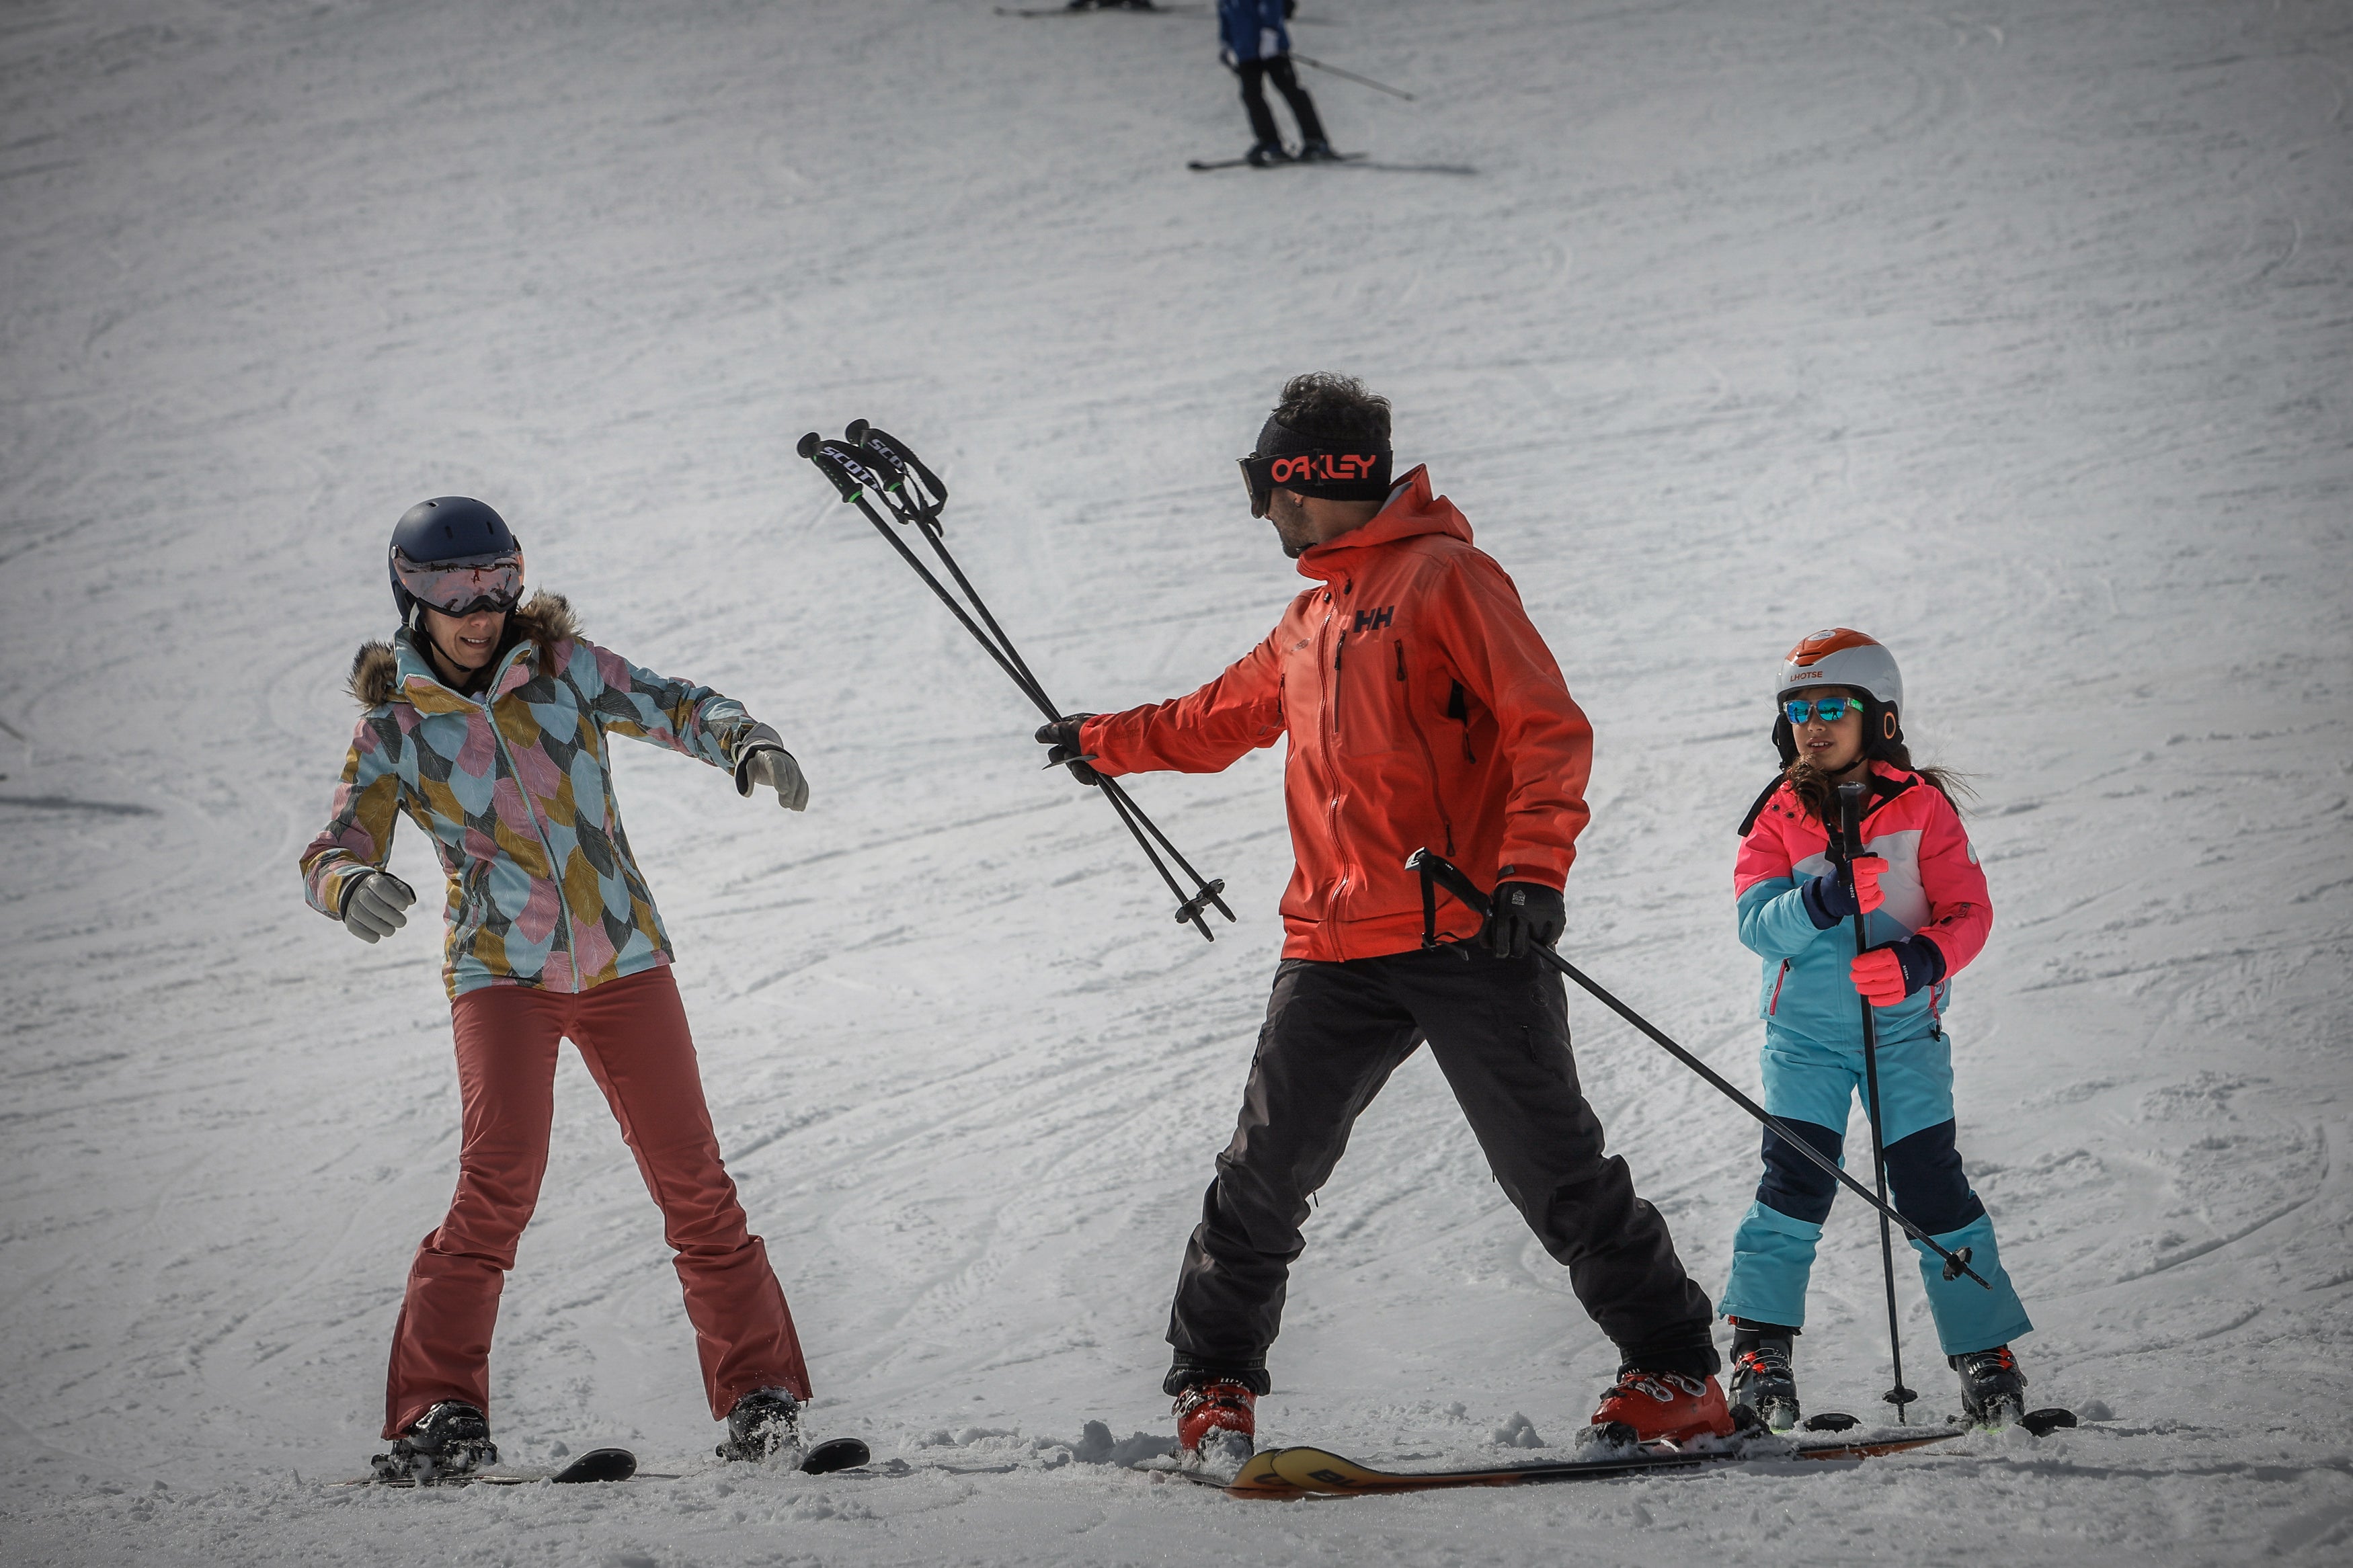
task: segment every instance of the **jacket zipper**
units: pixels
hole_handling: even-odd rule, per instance
[[[1429,773],[1432,803],[1440,817],[1445,842],[1444,853],[1451,858],[1455,852],[1450,815],[1444,805],[1433,752],[1412,707],[1403,641],[1400,637],[1393,643],[1397,665],[1397,679],[1401,686],[1401,707]]]
[[[1767,1016],[1777,1016],[1778,997],[1791,966],[1789,960],[1784,959],[1781,963],[1768,1005]]]
[[[1326,744],[1326,765],[1333,792],[1327,799],[1327,831],[1332,844],[1339,845],[1337,784],[1340,774],[1338,754],[1340,695],[1346,632],[1344,627],[1336,633],[1333,681],[1326,700],[1330,716],[1330,733]],[[1325,919],[1337,925],[1340,905],[1348,885],[1345,872],[1334,888]],[[1326,629],[1333,627],[1335,612],[1327,612]],[[1327,604],[1331,596],[1327,591]]]

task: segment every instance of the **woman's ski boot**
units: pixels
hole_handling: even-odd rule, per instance
[[[371,1462],[378,1480],[427,1486],[446,1478],[468,1474],[498,1462],[499,1452],[491,1439],[485,1413],[470,1404],[455,1400],[435,1403],[393,1443],[391,1453],[374,1456]]]
[[[805,1456],[797,1423],[799,1404],[788,1390],[770,1386],[752,1391],[737,1399],[727,1418],[728,1436],[715,1450],[720,1458],[733,1461],[779,1462],[786,1468],[798,1468]]]

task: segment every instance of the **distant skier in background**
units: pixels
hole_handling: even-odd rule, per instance
[[[1773,735],[1784,769],[1744,821],[1735,878],[1740,940],[1763,958],[1764,1105],[1823,1154],[1839,1158],[1852,1101],[1865,1085],[1860,996],[1873,1007],[1883,1142],[1893,1205],[1949,1250],[1971,1249],[1972,1268],[1995,1288],[1946,1277],[1936,1255],[1914,1243],[1939,1337],[1972,1420],[2004,1425],[2022,1415],[2025,1381],[2009,1344],[2032,1327],[2000,1259],[1991,1222],[1957,1153],[1951,1048],[1940,1021],[1951,977],[1979,953],[1993,922],[1987,882],[1938,769],[1914,766],[1902,734],[1902,677],[1892,653],[1862,633],[1838,628],[1809,636],[1788,653],[1779,671]],[[1783,1431],[1800,1417],[1792,1363],[1814,1254],[1837,1184],[1768,1128],[1763,1138],[1764,1177],[1735,1237],[1732,1270],[1719,1305],[1735,1330],[1731,1398]],[[1869,784],[1852,889],[1837,874],[1837,785],[1852,781]],[[1852,921],[1860,915],[1874,945],[1858,957]]]
[[[1427,1040],[1501,1185],[1620,1352],[1619,1375],[1592,1418],[1596,1429],[1645,1440],[1729,1435],[1709,1300],[1680,1264],[1664,1220],[1638,1193],[1578,1086],[1561,979],[1535,955],[1565,929],[1563,887],[1584,825],[1592,731],[1504,572],[1472,544],[1470,526],[1419,467],[1392,482],[1389,405],[1350,378],[1314,374],[1292,380],[1242,465],[1253,516],[1268,519],[1310,586],[1261,643],[1191,696],[1117,713],[1063,717],[1037,733],[1082,782],[1161,768],[1208,773],[1288,736],[1285,794],[1296,868],[1281,903],[1286,940],[1238,1121],[1185,1252],[1168,1331],[1178,1446],[1188,1460],[1220,1469],[1248,1458],[1302,1225],[1361,1114],[1395,1070]],[[1427,916],[1409,854],[1425,846],[1451,857],[1495,892],[1496,916],[1482,928],[1455,906]]]
[[[457,1188],[446,1218],[417,1250],[393,1339],[379,1476],[426,1480],[497,1462],[488,1421],[488,1359],[502,1283],[536,1200],[547,1157],[558,1040],[570,1037],[608,1101],[664,1218],[714,1418],[728,1422],[727,1458],[800,1463],[797,1409],[809,1396],[809,1378],[785,1297],[722,1163],[663,929],[623,831],[605,750],[609,734],[641,739],[733,772],[739,795],[767,784],[787,809],[805,809],[808,786],[776,732],[712,689],[654,675],[582,638],[565,599],[542,592],[522,605],[523,552],[498,512],[477,500],[448,496],[419,503],[399,520],[388,555],[400,626],[390,643],[367,642],[354,659],[350,688],[364,708],[326,826],[301,856],[309,902],[371,944],[402,926],[416,894],[384,868],[401,814],[430,836],[448,879],[444,976],[451,1002],[463,1123]]]
[[[1311,97],[1298,82],[1290,57],[1291,43],[1286,22],[1295,11],[1295,0],[1219,0],[1221,60],[1240,78],[1240,95],[1256,141],[1245,157],[1251,165],[1262,167],[1294,160],[1282,141],[1275,118],[1264,97],[1263,84],[1271,79],[1285,100],[1298,123],[1302,145],[1296,161],[1319,162],[1335,158]]]

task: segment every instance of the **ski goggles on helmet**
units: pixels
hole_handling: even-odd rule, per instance
[[[448,562],[412,563],[396,549],[392,555],[393,569],[403,588],[417,602],[448,616],[465,616],[483,611],[512,612],[519,603],[525,567],[520,552]]]
[[[1266,517],[1275,488],[1290,489],[1301,494],[1335,500],[1385,500],[1390,488],[1392,454],[1386,445],[1345,447],[1303,436],[1270,418],[1262,428],[1253,452],[1239,460],[1255,519]]]
[[[1834,723],[1842,719],[1850,709],[1860,709],[1860,700],[1841,695],[1811,700],[1797,699],[1786,700],[1783,705],[1784,711],[1793,726],[1810,722],[1818,713],[1822,722]]]

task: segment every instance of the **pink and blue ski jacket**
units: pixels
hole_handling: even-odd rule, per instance
[[[502,984],[571,993],[670,963],[672,950],[623,831],[607,761],[607,735],[629,735],[727,769],[754,722],[736,702],[704,687],[659,676],[582,638],[563,599],[541,594],[518,616],[546,635],[550,657],[543,669],[536,640],[527,637],[504,655],[482,693],[468,697],[443,685],[405,630],[391,644],[367,644],[354,662],[351,689],[364,705],[327,823],[300,859],[310,904],[336,917],[362,873],[384,868],[398,816],[405,814],[432,837],[448,881],[444,978],[450,996]]]
[[[1772,1026],[1826,1046],[1861,1050],[1860,1001],[1848,972],[1856,950],[1851,917],[1828,929],[1817,928],[1801,898],[1803,883],[1831,869],[1829,833],[1785,784],[1765,804],[1738,851],[1735,877],[1739,939],[1765,960],[1760,1013]],[[1943,794],[1916,774],[1875,762],[1876,789],[1860,827],[1866,853],[1884,858],[1889,868],[1879,880],[1886,901],[1863,918],[1872,946],[1919,934],[1936,945],[1945,958],[1946,977],[1891,1006],[1875,1009],[1875,1026],[1883,1041],[1929,1033],[1945,1006],[1952,977],[1981,952],[1992,924],[1992,911],[1986,879],[1957,812]]]

